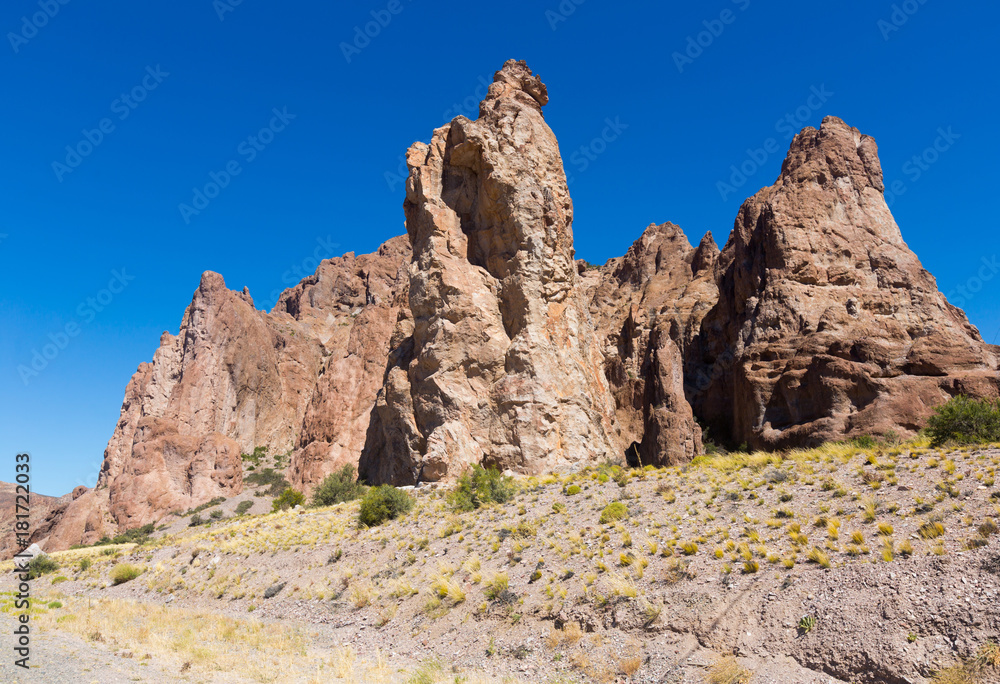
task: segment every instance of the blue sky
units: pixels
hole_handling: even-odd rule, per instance
[[[163,330],[175,331],[203,270],[219,271],[233,290],[248,286],[260,308],[271,308],[279,291],[315,266],[312,258],[367,251],[404,230],[399,166],[406,148],[458,113],[474,116],[483,85],[507,58],[525,59],[549,86],[548,121],[559,137],[575,203],[577,255],[597,263],[623,253],[649,222],[675,221],[695,243],[709,229],[723,244],[742,200],[776,179],[792,132],[834,113],[877,139],[896,218],[908,243],[989,341],[1000,332],[1000,274],[983,266],[1000,252],[995,206],[998,148],[995,30],[1000,14],[996,4],[956,5],[939,0],[824,4],[751,0],[631,5],[597,0],[485,3],[384,0],[345,3],[184,0],[162,3],[8,0],[0,11],[0,125],[0,480],[13,480],[15,452],[32,453],[34,490],[58,495],[81,483],[92,485],[119,413],[124,387],[139,363],[151,359]],[[46,344],[64,346],[35,376],[19,373]],[[211,199],[200,197],[213,175],[225,187]]]

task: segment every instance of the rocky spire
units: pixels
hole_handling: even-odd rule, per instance
[[[891,431],[906,435],[920,428],[935,406],[954,394],[996,395],[998,383],[996,357],[961,311],[947,303],[933,279],[906,245],[884,199],[882,173],[875,141],[834,116],[825,118],[820,129],[807,128],[795,137],[776,184],[759,192],[742,206],[729,241],[719,258],[719,302],[703,323],[697,352],[692,359],[697,390],[688,392],[697,414],[737,441],[764,448],[799,446],[855,435]]]
[[[361,471],[371,481],[405,484],[456,476],[472,462],[532,473],[624,453],[611,432],[611,402],[589,316],[579,297],[573,247],[572,206],[556,138],[544,120],[541,107],[548,101],[546,88],[523,62],[508,61],[495,77],[475,122],[462,117],[435,131],[430,144],[413,144],[407,155],[410,172],[404,209],[414,257],[410,270],[409,310],[397,330],[398,343],[361,462]]]

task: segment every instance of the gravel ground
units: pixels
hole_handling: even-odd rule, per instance
[[[32,635],[30,669],[26,670],[14,664],[14,657],[8,647],[3,649],[3,658],[0,662],[0,681],[14,684],[29,683],[60,684],[116,684],[128,682],[168,682],[177,680],[176,674],[167,675],[159,664],[149,659],[142,660],[143,654],[124,652],[115,653],[99,645],[91,644],[71,634],[35,631]],[[5,635],[2,641],[6,647],[17,621],[8,615],[0,615],[0,633]]]

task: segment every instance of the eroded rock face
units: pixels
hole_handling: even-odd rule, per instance
[[[386,367],[389,342],[406,289],[405,267],[411,253],[407,239],[401,236],[385,243],[375,254],[356,256],[352,253],[322,262],[316,273],[282,295],[271,313],[256,310],[248,292],[230,292],[219,274],[205,273],[176,335],[165,333],[151,363],[142,363],[126,389],[119,422],[109,442],[97,487],[81,492],[55,509],[40,527],[40,537],[51,549],[86,543],[155,521],[174,510],[186,510],[219,496],[230,497],[242,492],[242,454],[264,446],[272,453],[293,453],[288,476],[294,487],[307,492],[327,474],[344,463],[356,464],[368,429],[369,417]]]
[[[684,394],[684,352],[699,331],[701,321],[717,298],[713,269],[718,250],[710,234],[694,249],[678,226],[668,223],[649,226],[624,257],[612,259],[599,271],[585,271],[584,275],[598,336],[603,340],[606,375],[615,400],[616,428],[626,444],[635,444],[626,451],[632,465],[661,465],[685,462],[702,451],[701,433]]]
[[[581,298],[572,245],[572,207],[556,139],[541,115],[548,98],[546,88],[523,62],[508,61],[497,74],[475,122],[462,117],[435,131],[430,145],[417,142],[406,155],[410,170],[405,205],[407,230],[413,249],[409,289],[409,309],[399,321],[390,365],[361,462],[362,473],[372,481],[406,484],[456,477],[472,462],[530,473],[622,454],[611,429],[612,407],[591,322]]]
[[[274,312],[282,310],[321,332],[327,355],[325,365],[305,414],[288,476],[293,488],[308,492],[327,475],[346,464],[356,467],[366,438],[372,410],[384,376],[391,338],[400,308],[405,305],[408,282],[407,269],[411,252],[407,237],[399,236],[386,243],[374,254],[356,257],[352,254],[323,262],[315,275],[283,294]]]
[[[93,496],[84,496],[71,503],[53,536],[71,543],[90,543],[103,535],[137,527],[177,509],[184,510],[219,496],[229,497],[242,491],[241,454],[261,445],[279,453],[291,450],[296,428],[301,424],[323,358],[319,342],[306,336],[293,320],[277,320],[255,309],[249,294],[229,291],[220,275],[206,272],[175,336],[165,332],[152,362],[141,364],[126,390],[119,422],[107,447],[101,473]]]
[[[765,448],[801,446],[854,435],[891,431],[907,435],[923,426],[933,407],[952,395],[995,396],[998,388],[997,357],[960,310],[950,305],[936,287],[936,282],[906,245],[883,197],[884,186],[875,141],[834,117],[827,117],[819,130],[807,127],[794,140],[777,182],[749,199],[740,210],[733,232],[718,261],[719,303],[704,320],[689,382],[700,388],[688,393],[696,413],[738,441]]]

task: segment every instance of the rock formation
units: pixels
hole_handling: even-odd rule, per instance
[[[883,179],[875,141],[834,117],[825,118],[820,129],[806,128],[794,140],[776,183],[748,200],[741,208],[732,234],[718,260],[719,302],[704,320],[692,364],[695,389],[688,394],[697,414],[737,442],[770,449],[809,445],[856,435],[894,431],[905,436],[922,427],[933,408],[951,395],[996,396],[998,389],[997,357],[960,310],[949,304],[905,243],[883,197]]]
[[[410,247],[407,239],[400,235],[386,243],[374,254],[356,257],[352,254],[322,262],[316,274],[282,295],[274,311],[284,311],[300,322],[320,330],[328,356],[305,414],[288,478],[295,489],[308,491],[330,473],[344,465],[356,466],[367,435],[370,417],[385,372],[390,341],[400,307],[405,304]]]
[[[385,243],[375,254],[356,257],[353,253],[323,262],[315,274],[283,294],[270,314],[256,310],[248,292],[228,291],[220,274],[205,273],[176,335],[165,333],[151,363],[142,363],[126,389],[121,416],[108,445],[96,488],[79,492],[34,533],[33,539],[53,548],[94,541],[159,519],[171,511],[186,510],[219,496],[228,497],[242,492],[242,454],[264,446],[272,453],[293,453],[290,478],[294,487],[307,490],[342,462],[356,463],[365,438],[370,414],[387,360],[388,340],[396,320],[401,268],[409,259],[409,245],[402,237]]]
[[[685,462],[702,451],[701,433],[684,395],[684,352],[698,332],[701,320],[717,298],[713,267],[719,251],[709,233],[698,247],[693,249],[679,226],[667,223],[649,226],[624,257],[612,259],[599,271],[584,271],[597,332],[604,344],[605,371],[615,399],[616,425],[626,444],[635,444],[626,451],[632,465],[659,465]]]
[[[128,386],[97,486],[49,503],[32,539],[50,550],[124,531],[242,489],[241,453],[260,447],[292,455],[288,479],[305,493],[342,464],[354,464],[369,482],[401,485],[457,478],[472,463],[536,474],[608,458],[642,465],[684,462],[702,450],[700,420],[715,436],[774,450],[893,430],[905,437],[922,426],[934,407],[956,393],[991,397],[999,393],[998,348],[985,344],[961,311],[950,305],[904,242],[883,198],[882,174],[874,141],[833,116],[797,135],[776,183],[747,200],[721,253],[709,233],[695,248],[674,224],[651,225],[623,256],[596,270],[574,260],[571,202],[556,139],[542,116],[548,90],[523,62],[508,61],[496,75],[475,122],[461,116],[409,149],[405,210],[407,235],[388,241],[374,254],[325,260],[314,274],[284,293],[270,314],[256,310],[248,292],[228,291],[220,275],[206,272],[176,336],[165,333],[152,362],[142,364]]]
[[[413,144],[406,157],[410,169],[405,204],[406,224],[413,251],[409,289],[409,310],[399,323],[392,360],[361,461],[361,471],[369,480],[405,484],[455,477],[473,462],[530,474],[623,454],[612,430],[612,406],[591,321],[583,304],[573,255],[572,206],[557,143],[541,112],[548,100],[547,89],[523,62],[508,61],[492,83],[475,122],[461,116],[434,132],[431,144]]]
[[[18,509],[17,504],[24,505],[24,499],[18,500],[17,484],[0,482],[0,560],[7,559],[22,550],[18,545],[15,525],[18,521],[16,516],[25,509]],[[48,537],[48,520],[58,516],[58,511],[63,511],[73,498],[73,494],[67,494],[60,497],[53,497],[42,495],[36,492],[31,492],[30,499],[28,527],[28,537],[32,539],[35,532],[41,529],[44,536]]]

